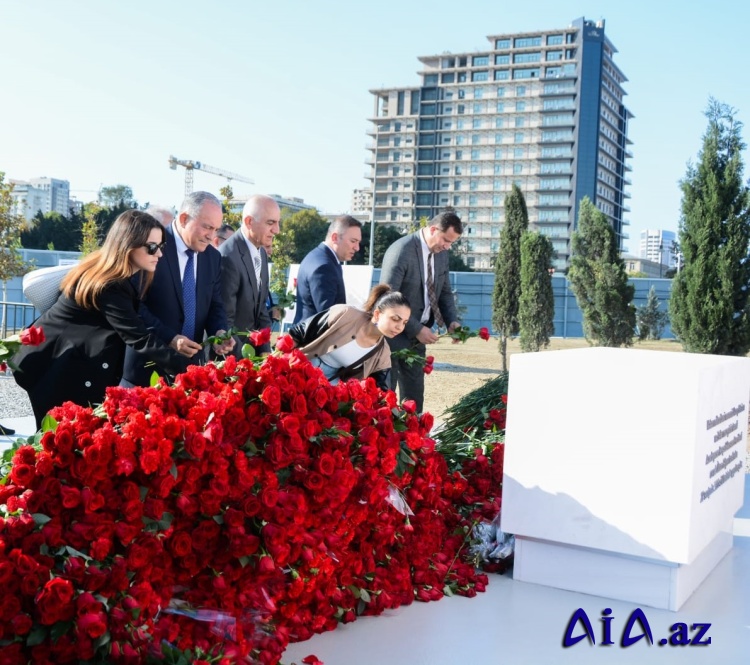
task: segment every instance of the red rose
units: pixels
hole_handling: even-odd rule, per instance
[[[74,614],[74,588],[71,581],[56,577],[49,580],[36,598],[37,607],[42,625],[52,625],[60,621],[70,620]]]
[[[106,616],[104,612],[93,612],[81,615],[78,619],[77,624],[79,631],[88,636],[89,638],[94,639],[101,637],[107,630]]]
[[[302,663],[306,665],[324,665],[323,661],[319,660],[316,656],[311,654],[302,659]]]
[[[35,346],[40,344],[46,340],[42,328],[31,325],[28,329],[23,330],[20,335],[21,344]]]
[[[251,344],[255,347],[259,347],[269,343],[270,342],[271,334],[270,328],[265,328],[259,331],[252,331],[248,337]]]
[[[266,407],[267,411],[272,414],[279,414],[281,407],[281,394],[278,388],[273,385],[268,385],[263,391],[261,395],[261,400]]]
[[[490,339],[490,335],[489,331],[487,327],[481,327],[478,332],[479,337],[484,340],[486,341]]]
[[[426,364],[423,368],[423,372],[428,375],[433,372],[434,368],[433,365]]]
[[[409,399],[403,401],[401,406],[405,412],[410,413],[416,413],[416,401]]]
[[[276,349],[283,353],[287,353],[291,351],[295,348],[295,342],[293,338],[289,335],[283,335],[278,338],[276,345]]]

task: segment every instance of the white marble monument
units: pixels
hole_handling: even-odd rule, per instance
[[[502,530],[516,535],[514,579],[677,611],[731,547],[733,516],[742,505],[750,388],[750,359],[719,356],[626,349],[590,348],[514,355],[511,359],[502,509]]]

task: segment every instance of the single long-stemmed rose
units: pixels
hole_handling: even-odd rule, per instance
[[[5,371],[9,365],[13,370],[14,368],[11,359],[18,351],[20,347],[25,345],[36,346],[44,342],[45,338],[42,328],[32,325],[19,333],[0,340],[0,371]]]
[[[425,374],[430,374],[434,369],[434,356],[425,356],[418,352],[413,347],[392,351],[392,356],[398,358],[404,362],[409,366],[415,364],[421,365]],[[448,337],[456,343],[465,343],[469,338],[478,337],[486,341],[492,338],[487,327],[481,327],[476,332],[467,326],[461,326],[455,329],[439,335],[438,338]]]

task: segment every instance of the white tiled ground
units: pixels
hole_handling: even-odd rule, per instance
[[[750,661],[750,476],[745,476],[745,504],[735,520],[734,546],[678,613],[642,607],[653,634],[655,645],[647,644],[645,638],[624,649],[618,644],[628,618],[637,605],[514,581],[511,575],[491,575],[488,590],[472,599],[453,597],[430,603],[416,603],[377,617],[365,617],[304,642],[290,645],[283,658],[284,664],[299,663],[307,654],[314,654],[328,665],[536,665],[625,663],[639,665],[688,664],[747,665]],[[677,622],[688,624],[711,623],[707,635],[712,640],[708,646],[659,646],[658,641],[671,633],[670,627]],[[562,639],[571,616],[579,607],[584,609],[594,628],[597,646],[582,641],[570,648],[563,648]],[[613,609],[612,633],[615,646],[600,645],[601,613],[606,608]],[[2,420],[20,433],[31,434],[34,427],[33,417]],[[0,450],[11,440],[0,436]],[[643,632],[637,623],[632,635]],[[572,634],[581,634],[580,624]]]

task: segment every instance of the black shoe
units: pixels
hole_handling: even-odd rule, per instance
[[[15,434],[15,430],[6,426],[1,425],[0,423],[0,435],[11,435]]]

